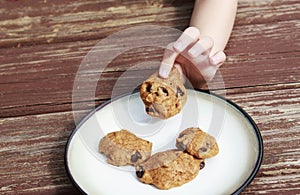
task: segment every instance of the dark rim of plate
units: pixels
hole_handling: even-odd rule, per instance
[[[251,173],[244,183],[231,194],[233,195],[237,195],[241,193],[252,181],[256,175],[259,170],[262,163],[263,157],[263,142],[262,137],[258,128],[255,122],[249,114],[239,106],[235,103],[223,97],[206,90],[193,89],[196,91],[212,95],[228,103],[238,110],[238,111],[242,113],[252,126],[258,141],[258,147],[259,151],[257,160],[255,164],[255,166]],[[84,117],[76,126],[76,128],[74,129],[69,137],[65,147],[64,163],[67,174],[70,179],[75,187],[83,194],[87,194],[74,179],[70,170],[68,166],[68,154],[71,140],[76,133],[79,128],[95,113],[104,107],[112,102],[128,95],[133,94],[139,92],[139,90],[135,90],[131,93],[126,93],[117,97],[108,100],[101,104]]]

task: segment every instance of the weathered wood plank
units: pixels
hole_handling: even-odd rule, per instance
[[[236,20],[236,26],[251,24],[263,24],[267,25],[271,23],[275,23],[290,20],[298,20],[299,16],[299,9],[300,3],[296,0],[287,0],[283,1],[279,0],[266,0],[262,1],[256,0],[252,1],[246,0],[238,0],[238,6],[237,15],[240,20]]]
[[[0,14],[3,16],[0,20],[0,38],[0,47],[6,47],[20,45],[28,45],[44,43],[73,41],[76,40],[85,40],[102,38],[115,31],[130,27],[130,26],[139,24],[154,23],[179,27],[187,26],[191,13],[193,5],[193,1],[182,1],[174,5],[175,2],[158,0],[154,1],[94,1],[90,0],[82,1],[37,1],[32,0],[28,1],[12,1],[0,1]]]
[[[264,159],[260,170],[256,177],[249,187],[245,190],[243,194],[251,194],[255,193],[270,194],[298,194],[300,187],[300,147],[299,149],[300,141],[300,95],[299,85],[287,90],[285,89],[269,90],[266,88],[262,91],[258,90],[258,92],[252,93],[250,92],[234,94],[229,94],[228,97],[235,102],[243,107],[254,119],[257,123],[261,131],[264,142]]]
[[[175,27],[182,29],[187,26],[193,6],[193,1],[164,1],[160,0],[152,1],[124,1],[120,2],[114,1],[36,1],[31,0],[27,1],[0,1],[0,12],[1,16],[0,23],[0,46],[4,47],[22,45],[28,45],[44,43],[62,42],[78,40],[98,39],[105,37],[115,31],[126,28],[133,25],[149,23],[165,25]],[[277,0],[271,1],[253,1],[241,0],[239,6],[236,25],[246,25],[250,23],[255,24],[275,23],[288,20],[297,20],[298,16],[297,5],[299,8],[299,2],[296,0],[281,1]]]
[[[56,113],[54,114],[30,116],[6,119],[1,119],[0,122],[1,135],[0,142],[1,147],[0,152],[1,165],[0,168],[0,175],[1,179],[0,184],[0,194],[11,194],[20,193],[24,194],[43,193],[71,193],[76,192],[66,175],[64,168],[64,159],[63,157],[66,140],[74,126],[72,120],[72,113]]]
[[[37,105],[52,105],[63,104],[71,102],[71,98],[74,79],[79,65],[86,54],[96,43],[96,41],[73,42],[57,44],[43,45],[6,49],[6,48],[0,49],[1,63],[0,68],[1,104],[1,108],[5,110],[13,115],[19,112],[22,113],[22,107],[31,106],[35,109]],[[222,75],[227,88],[283,83],[300,82],[299,57],[300,59],[297,43],[292,39],[285,39],[286,36],[290,36],[293,27],[297,23],[291,22],[288,29],[283,32],[286,24],[276,24],[272,27],[275,37],[266,35],[270,34],[269,27],[252,30],[241,29],[233,31],[233,38],[227,49],[228,59],[221,69]],[[143,49],[139,48],[125,53],[118,57],[105,69],[104,82],[98,81],[100,86],[98,99],[106,99],[110,97],[111,90],[116,80],[120,76],[122,72],[139,63],[144,63],[147,58],[153,61],[160,61],[162,54],[162,48],[157,48],[146,47]],[[92,70],[86,76],[91,78],[86,78],[91,83],[95,82],[99,79],[93,76]],[[257,45],[258,38],[263,45]],[[261,37],[255,36],[255,33],[263,35]],[[120,71],[119,73],[110,73],[115,70]],[[153,37],[147,37],[154,39],[157,35],[154,34]],[[146,66],[140,66],[142,70]],[[99,71],[95,69],[96,75]],[[30,111],[29,107],[24,108]],[[25,114],[29,114],[32,112],[26,112]],[[246,43],[247,47],[243,47]],[[22,96],[18,95],[22,92]]]

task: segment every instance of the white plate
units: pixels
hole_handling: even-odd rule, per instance
[[[200,91],[188,90],[188,100],[184,108],[181,113],[167,120],[163,120],[151,118],[145,113],[143,104],[139,96],[138,92],[120,97],[101,105],[83,119],[71,135],[67,143],[65,157],[66,168],[70,178],[80,191],[87,194],[112,195],[120,194],[167,195],[180,195],[185,194],[194,195],[204,194],[208,195],[229,194],[238,194],[250,183],[256,174],[261,164],[263,153],[263,145],[261,136],[257,127],[249,115],[234,103],[215,95]],[[180,187],[176,187],[169,190],[160,190],[152,186],[141,183],[136,177],[134,168],[130,166],[122,167],[115,167],[110,165],[105,162],[105,156],[97,152],[99,140],[105,135],[110,132],[119,130],[124,128],[153,143],[153,153],[171,148],[175,148],[175,142],[176,138],[181,131],[189,127],[198,127],[216,137],[220,150],[219,154],[211,159],[207,159],[205,168],[201,170],[196,178],[190,182]]]

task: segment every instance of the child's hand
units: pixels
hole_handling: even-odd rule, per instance
[[[167,77],[173,65],[180,71],[195,88],[200,88],[204,84],[212,80],[216,72],[221,65],[225,61],[226,57],[223,51],[218,52],[211,57],[210,52],[214,43],[210,37],[206,36],[201,36],[199,30],[194,27],[189,27],[181,35],[176,42],[169,44],[167,48],[164,53],[163,59],[159,69],[159,75],[163,78]],[[184,76],[182,74],[183,81],[185,82]]]

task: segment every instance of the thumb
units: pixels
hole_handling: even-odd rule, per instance
[[[178,72],[179,70],[180,76],[180,77],[183,83],[187,82],[186,81],[185,76],[183,72],[182,68],[180,64],[177,63],[173,65],[175,66],[173,67],[177,68]]]
[[[163,78],[167,78],[172,68],[175,61],[175,60],[179,54],[173,50],[173,43],[170,43],[165,50],[163,55],[163,59],[160,65],[159,70],[159,76]]]
[[[167,78],[172,68],[172,65],[162,62],[161,63],[161,64],[159,68],[159,76],[162,78]]]

